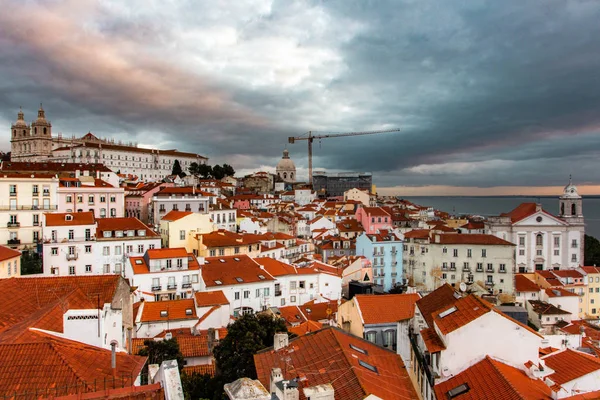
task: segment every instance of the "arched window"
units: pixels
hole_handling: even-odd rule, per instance
[[[541,234],[537,234],[536,237],[536,246],[542,246],[543,244],[543,235]]]
[[[564,203],[561,203],[561,210],[560,214],[563,215],[564,215],[565,211],[565,207]]]
[[[293,177],[294,173],[290,173],[290,179],[293,179],[294,177],[294,175]]]
[[[13,130],[13,137],[16,137],[16,130]]]
[[[37,134],[37,127],[34,127],[34,134]]]
[[[287,179],[287,174],[285,171],[283,174],[283,179]]]
[[[571,209],[571,214],[572,216],[576,216],[577,215],[576,204],[572,204]]]
[[[376,331],[370,331],[365,333],[365,339],[373,343],[376,343]]]
[[[43,129],[43,133],[46,134],[47,134],[47,128],[44,127]]]

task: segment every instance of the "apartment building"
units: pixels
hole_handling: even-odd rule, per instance
[[[134,294],[137,300],[142,298],[149,301],[173,300],[191,298],[194,292],[201,290],[200,274],[201,270],[199,262],[193,254],[189,253],[183,248],[166,248],[162,249],[147,249],[143,256],[128,257],[125,264],[125,276],[130,282],[132,286],[136,286],[137,290]]]
[[[4,279],[12,277],[21,277],[21,252],[4,246],[0,246],[0,279]]]
[[[7,172],[3,174],[0,170],[0,190],[3,194],[0,198],[0,244],[9,246],[16,249],[21,249],[25,248],[36,249],[42,235],[42,217],[44,212],[57,211],[57,192],[58,180],[56,176],[48,173],[23,174]]]
[[[209,214],[200,213],[188,211],[182,211],[170,210],[161,220],[159,230],[164,247],[185,247],[188,252],[193,252],[196,248],[196,234],[206,234],[214,231],[215,227],[211,219]]]
[[[381,207],[363,207],[358,208],[356,212],[355,219],[361,223],[366,233],[372,234],[384,230],[389,230],[393,229],[392,219],[390,214]]]
[[[116,187],[104,181],[93,176],[88,176],[81,175],[77,177],[60,177],[57,189],[58,208],[57,212],[68,213],[90,211],[98,218],[120,218],[124,216],[124,189],[120,187]]]
[[[195,187],[166,187],[153,195],[149,213],[151,222],[157,230],[159,228],[162,217],[172,210],[179,211],[187,211],[203,213],[208,213],[209,205],[216,203],[216,197],[212,194],[196,190]]]
[[[213,223],[216,227],[216,229],[222,229],[227,230],[231,232],[236,232],[237,228],[237,209],[227,206],[223,201],[217,200],[216,204],[212,205],[211,204],[208,212]]]
[[[94,248],[97,227],[94,212],[87,212],[65,213],[45,213],[42,223],[44,235],[43,240],[43,275],[50,276],[81,275],[103,273],[96,262]]]
[[[378,233],[372,234],[362,233],[356,240],[356,255],[365,257],[371,261],[373,272],[374,283],[382,287],[387,292],[397,284],[402,284],[403,274],[403,241],[391,231],[382,230]]]
[[[433,234],[429,235],[427,231],[418,231],[405,233],[404,254],[405,277],[420,290],[431,291],[446,283],[456,286],[462,282],[469,284],[477,283],[494,294],[505,293],[513,293],[515,266],[514,251],[515,245],[507,241],[492,235],[472,234]]]
[[[133,217],[137,218],[146,224],[149,224],[150,217],[149,212],[153,196],[164,187],[171,187],[174,185],[170,183],[154,182],[146,184],[141,183],[132,187],[125,187],[125,217]]]
[[[590,266],[579,267],[578,271],[582,273],[587,284],[582,297],[581,304],[580,316],[585,319],[600,319],[600,267]]]

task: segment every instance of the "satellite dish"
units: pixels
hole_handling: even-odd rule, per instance
[[[465,282],[461,282],[459,286],[459,288],[461,292],[465,292],[467,290],[467,286],[466,286]]]

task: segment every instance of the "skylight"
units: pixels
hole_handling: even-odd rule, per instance
[[[234,257],[235,262],[236,261],[240,261],[240,259],[236,257]]]
[[[235,278],[237,282],[244,282],[244,281],[241,277],[237,277]]]
[[[464,383],[448,391],[447,394],[450,399],[454,398],[469,391],[470,389],[467,383]]]
[[[264,275],[258,275],[258,278],[261,280],[265,280],[266,279]]]
[[[216,280],[214,281],[216,285],[222,285],[222,282],[220,280]]]
[[[439,317],[442,318],[443,318],[457,311],[457,308],[453,306],[447,310],[446,310],[439,314]]]
[[[224,259],[220,259],[219,260],[221,263],[225,263],[225,260]]]
[[[370,364],[365,362],[366,361],[359,360],[359,365],[360,365],[365,368],[375,373],[378,373],[377,368],[374,366]]]
[[[160,311],[160,316],[163,317],[167,317],[168,315],[168,311],[164,310]]]
[[[138,259],[136,259],[135,262],[136,265],[141,265],[143,264],[142,260]]]
[[[192,315],[192,309],[186,309],[185,312],[186,315]]]
[[[352,344],[349,344],[350,348],[362,354],[368,355],[368,354],[367,350],[360,348]]]

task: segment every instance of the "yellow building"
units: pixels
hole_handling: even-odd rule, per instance
[[[21,252],[4,246],[0,246],[0,279],[8,278],[13,277],[21,277]]]
[[[578,270],[584,274],[584,282],[587,281],[587,286],[582,297],[582,301],[580,304],[580,316],[585,319],[600,319],[600,267],[591,266],[589,267],[582,267]]]
[[[183,247],[190,253],[196,249],[196,235],[213,232],[214,227],[209,214],[197,213],[189,211],[182,211],[172,210],[161,219],[159,230],[161,236],[163,247],[170,248],[178,248]]]

